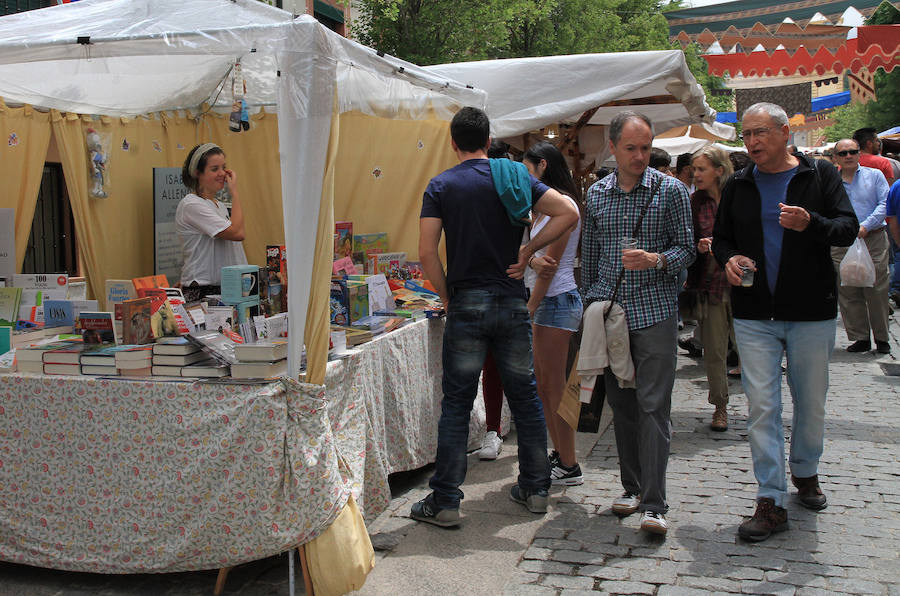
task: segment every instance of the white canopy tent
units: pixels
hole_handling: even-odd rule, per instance
[[[556,123],[577,127],[578,144],[586,162],[601,163],[608,152],[604,128],[617,113],[628,108],[643,113],[651,119],[657,132],[692,123],[714,125],[716,112],[706,104],[705,93],[689,70],[682,51],[671,50],[638,52],[552,56],[449,64],[424,67],[430,72],[468,84],[488,92],[487,111],[491,119],[493,135],[521,147],[517,137]]]
[[[291,349],[288,374],[296,379],[300,364],[300,340],[304,334],[317,241],[317,230],[335,98],[338,111],[358,110],[371,115],[416,119],[429,117],[448,118],[462,105],[484,106],[484,93],[360,45],[329,31],[309,15],[297,17],[254,0],[86,0],[0,18],[0,96],[7,102],[76,113],[115,116],[179,109],[199,110],[202,104],[231,105],[231,91],[221,92],[236,61],[240,61],[248,86],[248,104],[277,106],[283,212],[289,279],[294,280],[289,295]]]

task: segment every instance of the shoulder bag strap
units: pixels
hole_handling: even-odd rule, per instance
[[[642,224],[643,219],[652,200],[661,185],[661,180],[658,179],[652,188],[647,201],[643,206],[633,231],[632,237],[637,238],[639,232]],[[624,277],[625,271],[624,266],[620,271],[610,302],[615,302],[617,292]]]

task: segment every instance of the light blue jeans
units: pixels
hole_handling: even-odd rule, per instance
[[[790,456],[790,470],[796,477],[804,478],[816,475],[819,460],[823,451],[825,406],[828,383],[828,364],[835,342],[836,323],[834,319],[822,321],[780,321],[735,319],[734,327],[742,368],[742,381],[749,406],[748,431],[755,477],[759,486],[757,498],[772,498],[777,506],[783,507],[787,493],[782,415],[781,374],[782,354],[787,357],[787,380],[793,400],[793,409]]]

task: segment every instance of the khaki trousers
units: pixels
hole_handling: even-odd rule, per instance
[[[866,245],[875,266],[876,278],[874,287],[866,288],[839,286],[838,298],[841,315],[849,341],[870,341],[870,331],[876,341],[888,341],[889,295],[890,274],[889,267],[889,244],[885,229],[881,228],[868,234],[865,239]],[[849,247],[832,247],[831,252],[840,283],[840,263]]]
[[[732,315],[729,291],[726,289],[720,302],[716,304],[710,302],[707,295],[703,294],[699,296],[696,310],[699,334],[703,345],[703,358],[709,386],[708,403],[718,406],[726,406],[729,402],[727,375],[727,358],[729,337],[733,335],[732,326]]]

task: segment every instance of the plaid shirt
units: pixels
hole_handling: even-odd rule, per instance
[[[711,253],[697,254],[697,259],[689,269],[686,287],[707,294],[714,299],[714,303],[720,303],[723,295],[730,287],[724,270],[719,265]],[[718,205],[713,197],[704,191],[698,189],[691,198],[695,247],[701,238],[709,238],[713,237],[713,231]]]
[[[617,185],[617,171],[592,185],[587,195],[582,236],[582,290],[585,306],[594,301],[610,299],[622,267],[620,238],[633,235],[635,224],[655,182],[662,182],[650,203],[637,236],[639,249],[665,255],[666,267],[662,270],[626,271],[615,300],[624,307],[629,329],[642,329],[667,319],[677,311],[676,277],[693,261],[695,254],[692,231],[690,202],[687,190],[676,178],[664,175],[653,169],[647,168],[638,184],[628,193],[623,192]]]

